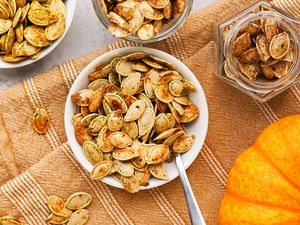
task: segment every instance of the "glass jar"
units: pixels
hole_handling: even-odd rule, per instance
[[[178,15],[174,18],[170,20],[166,25],[165,23],[159,33],[157,33],[154,37],[149,40],[142,40],[137,37],[138,36],[132,35],[129,36],[123,39],[127,40],[144,44],[150,43],[154,43],[163,40],[167,38],[173,34],[180,28],[182,27],[186,20],[192,8],[193,4],[193,0],[185,0],[186,4],[186,6],[182,14]],[[101,7],[100,0],[92,0],[94,9],[97,16],[102,24],[108,29],[108,28],[111,24],[111,23],[103,11]]]
[[[219,60],[218,77],[227,83],[237,88],[243,92],[262,102],[265,102],[300,81],[300,21],[284,12],[276,7],[265,1],[261,1],[244,10],[238,14],[222,23],[219,26]],[[294,57],[290,65],[287,73],[282,77],[278,79],[269,80],[265,78],[259,78],[256,80],[250,80],[240,72],[238,65],[238,59],[234,55],[232,46],[240,32],[241,28],[245,27],[247,24],[262,20],[271,19],[276,22],[277,25],[283,28],[288,32],[294,48]]]

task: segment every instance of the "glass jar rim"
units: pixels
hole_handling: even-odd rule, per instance
[[[226,59],[228,59],[227,67],[233,77],[232,78],[238,83],[245,88],[252,91],[260,93],[267,93],[271,91],[283,89],[284,88],[293,82],[294,82],[297,77],[299,72],[300,62],[300,33],[297,28],[293,19],[289,17],[278,12],[263,11],[261,12],[251,13],[238,21],[230,30],[225,40],[224,45],[224,55]],[[294,51],[296,52],[295,56],[296,60],[294,60],[289,70],[288,74],[281,78],[275,81],[269,81],[265,82],[257,81],[251,81],[243,75],[239,71],[234,65],[235,65],[231,47],[234,40],[239,33],[241,28],[247,24],[264,18],[271,18],[269,17],[275,18],[278,23],[284,23],[284,25],[292,36],[292,39],[294,42],[296,50]]]
[[[169,37],[182,27],[187,19],[191,11],[193,4],[194,0],[186,0],[186,6],[183,12],[174,24],[167,29],[162,32],[160,32],[154,36],[154,37],[149,40],[142,40],[140,39],[136,36],[131,35],[127,37],[122,39],[126,40],[143,44],[148,44],[153,43],[164,40],[165,39]],[[108,29],[111,23],[107,17],[103,12],[102,8],[101,7],[100,0],[92,0],[94,10],[98,18],[103,25]]]

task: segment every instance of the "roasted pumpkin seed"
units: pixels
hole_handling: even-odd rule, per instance
[[[96,144],[90,141],[85,141],[82,147],[85,155],[89,162],[94,165],[102,161],[103,161],[103,153],[101,152]]]
[[[40,107],[36,108],[32,118],[32,124],[33,128],[37,133],[42,134],[46,133],[46,132],[48,129],[50,123],[50,119],[48,114],[46,110],[44,108]]]
[[[91,177],[93,180],[97,180],[102,178],[109,174],[110,171],[113,165],[113,162],[109,160],[105,160],[105,161],[100,162],[96,164],[91,172]]]
[[[84,209],[80,209],[76,211],[71,215],[71,216],[69,220],[68,225],[82,225],[86,224],[87,220],[88,222],[89,214],[88,210]]]
[[[67,199],[66,204],[65,202],[67,208],[74,211],[85,208],[90,204],[92,200],[92,196],[89,194],[85,192],[77,192],[75,193],[74,193]]]

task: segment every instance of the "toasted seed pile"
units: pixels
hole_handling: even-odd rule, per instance
[[[48,114],[46,110],[44,108],[40,107],[37,107],[35,111],[32,118],[32,126],[35,131],[39,134],[45,134],[48,129],[50,123],[50,119]]]
[[[235,40],[232,47],[232,51],[237,60],[238,70],[247,78],[252,81],[254,81],[260,78],[267,78],[264,80],[274,80],[282,78],[288,73],[293,61],[295,53],[295,47],[288,31],[284,26],[281,21],[269,18],[263,19],[252,22],[241,28],[239,34]],[[223,28],[223,38],[225,39],[229,31],[234,24],[232,24]],[[262,11],[268,10],[266,8],[259,9]]]
[[[89,213],[87,209],[84,209],[92,202],[92,197],[90,194],[83,192],[76,192],[69,196],[66,202],[61,198],[55,195],[48,196],[48,207],[51,212],[46,221],[52,224],[57,224],[78,225],[83,225],[87,222],[89,217]]]
[[[103,11],[105,13],[112,24],[108,29],[111,34],[116,37],[120,38],[124,38],[130,35],[136,35],[142,40],[148,40],[154,37],[158,33],[159,33],[164,24],[168,23],[178,15],[182,14],[186,6],[185,0],[142,0],[144,1],[136,0],[99,0]]]
[[[66,6],[62,0],[31,0],[33,1],[25,0],[0,0],[0,54],[3,61],[14,63],[22,61],[30,58],[36,60],[39,56],[42,48],[50,45],[64,33],[66,24]]]
[[[196,136],[186,134],[184,124],[194,121],[199,115],[198,107],[189,99],[188,93],[197,91],[194,85],[179,74],[173,64],[159,58],[143,53],[133,53],[122,57],[113,59],[109,64],[101,66],[87,77],[91,82],[86,89],[80,90],[72,95],[72,100],[78,107],[78,113],[71,119],[75,129],[75,135],[78,142],[83,147],[83,151],[89,162],[94,165],[91,175],[92,179],[100,179],[107,175],[111,175],[120,182],[127,191],[133,193],[139,191],[139,185],[146,186],[151,175],[159,179],[168,179],[168,175],[163,163],[167,160],[171,161],[174,153],[183,153],[189,150],[193,145]]]
[[[0,225],[22,225],[24,224],[17,219],[11,216],[1,216],[0,219]]]

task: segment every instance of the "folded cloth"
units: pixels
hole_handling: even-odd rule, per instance
[[[25,81],[15,87],[1,91],[0,128],[0,215],[11,215],[17,217],[26,224],[37,225],[47,224],[45,221],[49,212],[47,205],[47,196],[55,194],[65,199],[74,192],[83,191],[90,193],[93,197],[93,201],[89,208],[91,215],[88,224],[116,224],[120,225],[129,224],[189,224],[189,216],[179,178],[161,187],[146,191],[142,191],[134,195],[106,185],[98,181],[92,181],[89,175],[80,165],[72,153],[65,136],[63,116],[66,97],[71,86],[76,77],[84,67],[96,57],[106,52],[117,48],[137,45],[126,41],[119,41],[101,50],[58,66],[52,70]],[[293,114],[300,113],[300,86],[296,85],[273,99],[265,103],[259,103],[237,90],[219,80],[216,75],[217,71],[217,43],[216,38],[217,24],[256,1],[254,0],[223,0],[191,15],[182,29],[166,40],[150,46],[167,52],[177,57],[193,71],[201,83],[207,97],[209,108],[209,131],[204,145],[200,154],[187,172],[195,194],[208,225],[218,224],[218,210],[225,188],[228,172],[238,154],[248,146],[252,144],[260,131],[271,122],[281,117]],[[49,112],[51,123],[49,129],[45,135],[39,135],[33,131],[31,124],[31,118],[36,107],[42,106]],[[296,16],[300,17],[300,5],[299,0],[274,0],[274,4]]]

